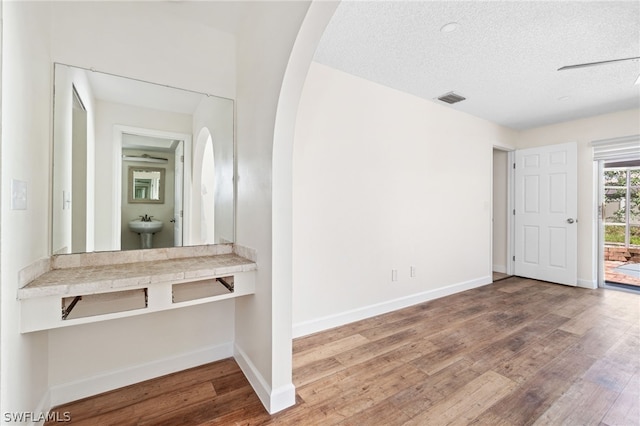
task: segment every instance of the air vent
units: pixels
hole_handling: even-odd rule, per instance
[[[449,92],[437,98],[438,100],[451,104],[457,103],[466,99],[466,98],[453,92]]]

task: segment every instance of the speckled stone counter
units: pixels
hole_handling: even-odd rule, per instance
[[[124,289],[157,283],[178,281],[211,277],[249,271],[257,269],[256,263],[248,259],[241,257],[234,253],[205,256],[106,265],[74,267],[52,270],[43,274],[25,286],[19,289],[18,296],[20,300],[29,298],[56,295],[65,296],[81,294],[93,294],[107,292],[116,289]]]
[[[20,271],[19,280],[21,284],[16,298],[21,302],[21,329],[23,333],[145,314],[170,309],[175,309],[249,295],[255,293],[255,272],[258,268],[256,250],[232,244],[142,250],[123,252],[92,253],[54,256],[40,260]],[[188,299],[174,297],[174,288],[179,291],[190,286],[205,288],[220,280],[232,283],[228,290]],[[142,305],[136,308],[126,309],[116,306],[132,293],[143,294]],[[86,316],[79,318],[73,318],[67,315],[76,304],[85,306]],[[91,311],[90,300],[99,300],[102,308]],[[104,303],[106,298],[110,300],[105,310]],[[68,301],[76,299],[70,306]]]

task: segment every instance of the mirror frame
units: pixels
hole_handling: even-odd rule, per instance
[[[166,169],[164,168],[139,166],[128,166],[128,180],[127,184],[128,188],[128,203],[145,204],[164,204],[165,192],[165,187],[166,183],[165,176]],[[143,198],[135,198],[134,193],[134,174],[136,171],[153,172],[160,172],[159,185],[159,199]]]

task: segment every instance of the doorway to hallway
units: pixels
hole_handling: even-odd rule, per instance
[[[512,152],[497,148],[493,148],[492,208],[492,281],[495,282],[512,276],[511,248],[510,239],[511,237],[509,216],[510,206],[510,178],[512,159]]]

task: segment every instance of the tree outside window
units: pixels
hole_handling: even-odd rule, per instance
[[[605,235],[605,244],[629,247],[630,246],[640,246],[640,167],[632,167],[628,168],[619,168],[605,169],[604,173],[605,193],[604,199]]]

